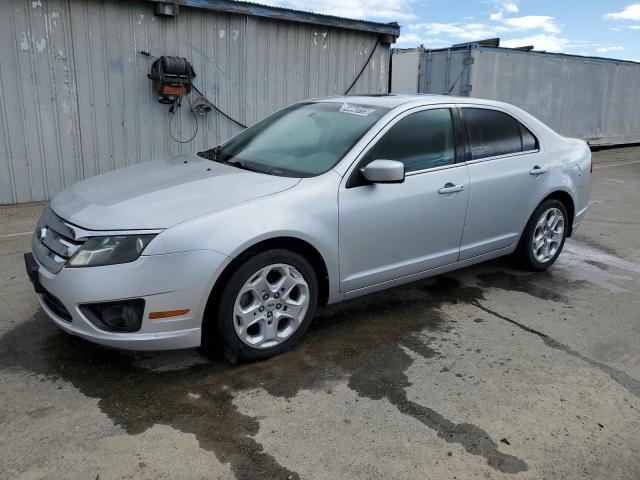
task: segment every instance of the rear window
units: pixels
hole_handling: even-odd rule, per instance
[[[463,108],[464,116],[470,137],[472,160],[538,149],[538,143],[536,137],[516,119],[505,113],[494,110],[475,108]]]

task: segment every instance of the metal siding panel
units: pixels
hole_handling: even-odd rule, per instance
[[[313,98],[320,96],[320,64],[319,66],[320,59],[318,45],[318,34],[316,26],[312,26],[310,33],[311,42],[310,43],[310,69],[306,72],[309,80],[309,96]]]
[[[257,42],[254,46],[258,53],[257,62],[257,68],[255,82],[256,97],[255,100],[256,107],[254,121],[255,122],[267,115],[270,110],[269,105],[268,91],[269,79],[269,62],[268,58],[269,44],[269,23],[265,22],[256,22],[257,31],[258,33]]]
[[[216,30],[218,34],[214,39],[214,43],[215,47],[212,49],[215,72],[214,97],[212,101],[225,112],[229,112],[228,97],[228,74],[229,54],[227,44],[228,39],[230,35],[229,31],[228,18],[225,16],[216,16],[215,20]],[[227,138],[230,134],[230,127],[227,120],[217,114],[217,123],[216,132],[218,138]]]
[[[50,67],[47,46],[47,38],[43,8],[36,3],[26,7],[26,15],[27,27],[31,33],[32,45],[30,59],[33,82],[33,95],[32,99],[36,122],[36,130],[31,129],[31,134],[37,138],[37,147],[34,151],[31,158],[38,160],[31,163],[34,176],[34,186],[38,185],[45,199],[53,191],[57,191],[60,185],[60,160],[57,149],[55,131],[55,107],[52,102],[51,89]],[[49,156],[53,158],[49,162]]]
[[[381,85],[380,84],[381,92],[389,92],[390,82],[390,68],[391,56],[389,48],[384,48],[381,55],[383,64],[379,77]]]
[[[49,64],[49,84],[50,88],[49,105],[49,124],[42,127],[49,129],[52,137],[51,147],[46,150],[46,163],[58,163],[51,169],[57,171],[59,177],[51,177],[53,181],[49,186],[50,191],[57,191],[79,180],[82,172],[80,160],[77,106],[75,99],[75,80],[73,76],[73,70],[72,59],[68,54],[71,43],[70,33],[67,28],[69,24],[68,7],[67,2],[52,0],[43,4],[43,16],[46,39],[46,48]]]
[[[92,56],[90,35],[91,30],[88,19],[90,5],[86,2],[79,2],[71,7],[71,20],[73,27],[73,46],[75,70],[75,75],[77,83],[77,97],[80,125],[83,172],[85,177],[96,175],[99,171],[98,146],[98,128],[94,110],[92,106],[94,102],[93,93],[93,82],[85,80],[93,74]]]
[[[13,17],[14,7],[12,2],[7,2],[0,13],[0,41],[3,46],[0,50],[0,88],[3,93],[0,97],[0,107],[2,139],[0,146],[0,203],[9,203],[18,202],[32,195],[30,180],[29,159],[25,137],[23,105],[21,101],[21,86],[20,77],[14,73],[18,71],[19,58],[21,49],[19,36]],[[3,92],[14,92],[12,96]]]
[[[18,201],[24,201],[28,198],[38,199],[46,198],[47,193],[43,178],[41,139],[42,132],[39,112],[37,104],[38,88],[36,73],[33,67],[33,52],[36,48],[30,24],[30,6],[25,2],[12,2],[9,15],[13,15],[13,21],[15,30],[17,87],[14,91],[19,92],[18,103],[7,113],[11,116],[11,111],[22,111],[21,131],[14,132],[24,140],[24,150],[22,155],[16,159],[16,166]]]
[[[358,32],[355,37],[356,39],[356,55],[354,63],[354,78],[360,72],[364,65],[369,52],[367,43],[364,39],[365,35],[362,35]],[[361,94],[368,90],[368,86],[366,83],[368,80],[368,69],[365,68],[361,76],[356,83],[353,89],[352,93]]]
[[[127,90],[125,94],[127,105],[132,106],[134,110],[127,110],[126,124],[135,141],[135,153],[129,160],[135,164],[149,159],[152,147],[152,129],[149,121],[150,103],[148,99],[152,97],[152,89],[150,83],[141,81],[149,70],[151,59],[137,53],[142,50],[153,52],[159,51],[159,45],[155,43],[147,28],[141,24],[140,15],[144,15],[146,11],[140,3],[131,5],[127,22],[132,42],[130,53],[131,61],[127,78]]]
[[[136,50],[137,41],[132,10],[128,9],[121,13],[120,26],[120,47],[122,51],[122,62],[123,62],[120,88],[122,125],[124,132],[124,140],[123,145],[124,157],[122,161],[124,165],[131,165],[141,162],[141,149],[140,127],[137,117],[138,100],[140,96],[131,86],[136,85],[139,75],[144,75],[144,71],[138,67],[139,55]]]
[[[375,40],[371,43],[371,38],[366,34],[362,34],[361,41],[363,48],[363,53],[358,71],[364,67],[362,78],[359,81],[360,84],[359,93],[367,93],[372,91],[372,78],[375,67],[375,52],[371,53],[375,44]],[[364,65],[370,55],[372,55],[368,64]]]
[[[285,84],[285,103],[290,104],[299,99],[298,92],[299,92],[298,77],[298,72],[300,67],[298,53],[298,45],[296,31],[296,27],[287,24],[285,46],[285,57],[283,67],[285,69],[283,72]]]
[[[319,97],[326,95],[324,93],[326,73],[325,66],[325,58],[322,37],[323,26],[314,26],[313,37],[313,49],[315,61],[315,73],[314,78],[316,81],[316,90],[313,95]]]
[[[327,66],[329,74],[327,81],[327,95],[335,95],[339,93],[338,89],[339,81],[339,44],[340,34],[339,30],[331,28],[332,29],[327,29]]]
[[[86,77],[92,81],[91,105],[80,105],[80,110],[89,109],[93,110],[96,124],[96,145],[97,173],[103,173],[117,168],[114,157],[114,142],[113,137],[114,133],[111,121],[110,86],[111,74],[108,61],[109,39],[106,34],[106,27],[105,12],[112,4],[108,2],[102,2],[99,8],[90,8],[94,6],[89,4],[88,24],[89,32],[88,55],[91,59],[91,70]]]
[[[235,15],[229,15],[232,32],[231,47],[231,56],[229,92],[230,98],[230,109],[228,113],[233,117],[246,125],[243,112],[244,98],[244,84],[243,80],[244,72],[244,65],[246,65],[245,47],[246,29],[246,17]],[[230,136],[234,135],[243,129],[237,125],[227,120],[230,127]]]
[[[258,67],[258,61],[259,55],[256,47],[252,47],[258,43],[258,34],[257,21],[250,17],[246,17],[246,35],[245,49],[246,63],[243,87],[245,94],[244,110],[245,116],[245,124],[249,124],[254,123],[257,116],[257,106],[256,104],[258,96],[257,89]]]
[[[285,94],[286,84],[286,53],[285,48],[287,23],[278,22],[271,30],[272,34],[270,56],[270,71],[272,75],[270,79],[270,87],[269,91],[271,92],[273,110],[277,109],[281,105],[286,105],[286,98]]]
[[[105,57],[107,77],[106,88],[106,93],[108,101],[108,107],[106,111],[109,116],[108,120],[111,133],[111,149],[112,155],[110,169],[123,167],[129,165],[127,150],[127,138],[130,133],[128,121],[126,121],[126,104],[124,92],[126,88],[125,81],[126,71],[130,69],[127,60],[128,52],[123,40],[123,32],[126,28],[129,12],[126,4],[106,2],[103,13],[101,29],[105,38]]]
[[[345,69],[346,59],[346,48],[345,41],[347,34],[342,30],[337,30],[332,34],[336,37],[334,41],[336,53],[335,59],[336,73],[336,78],[335,93],[338,94],[344,93],[344,88],[346,88],[347,81],[347,77]]]

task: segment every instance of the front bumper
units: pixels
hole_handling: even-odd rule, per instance
[[[37,293],[42,308],[58,327],[67,332],[93,342],[116,348],[136,350],[162,350],[197,347],[201,344],[201,322],[209,293],[217,276],[225,263],[226,256],[210,250],[199,250],[172,254],[143,256],[131,263],[98,267],[72,268],[65,267],[57,273],[51,273],[40,265],[33,283],[40,284],[46,293]],[[141,329],[133,333],[108,332],[97,327],[87,319],[78,306],[85,303],[125,300],[139,297],[146,300]],[[189,309],[188,313],[180,316],[158,319],[149,319],[149,312]],[[45,297],[47,293],[58,300],[70,314],[71,321],[66,321]]]

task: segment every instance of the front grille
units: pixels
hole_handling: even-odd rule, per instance
[[[42,214],[32,238],[32,248],[34,255],[39,262],[43,266],[52,273],[58,273],[70,258],[81,246],[84,242],[84,238],[80,238],[79,229],[56,216],[48,206]]]
[[[68,322],[72,322],[72,318],[69,312],[63,304],[56,297],[45,291],[42,295],[43,300],[47,307],[57,316],[62,319]]]

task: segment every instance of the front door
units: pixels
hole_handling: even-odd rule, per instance
[[[467,166],[463,163],[456,163],[456,149],[451,111],[447,108],[431,108],[402,114],[385,127],[353,171],[347,175],[339,193],[339,235],[341,291],[348,292],[421,272],[457,261],[467,205],[468,191]],[[405,182],[398,184],[369,184],[361,177],[360,170],[367,163],[377,159],[397,160],[405,164]]]

